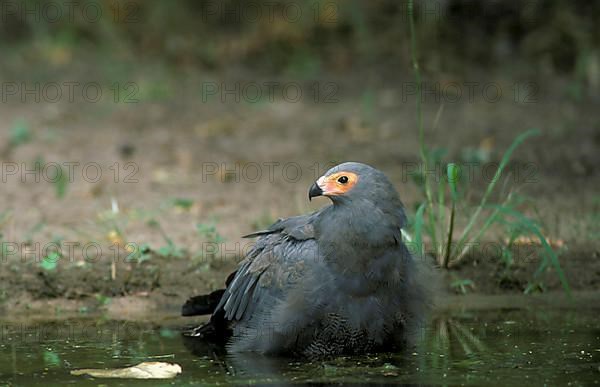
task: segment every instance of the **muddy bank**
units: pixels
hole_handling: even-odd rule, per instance
[[[209,317],[180,317],[180,303],[177,297],[166,296],[158,292],[148,295],[133,295],[114,298],[110,303],[98,305],[90,300],[77,300],[57,299],[35,300],[25,297],[5,306],[11,307],[11,313],[3,313],[1,321],[8,324],[34,324],[50,321],[62,321],[74,319],[88,319],[92,321],[109,320],[150,323],[162,326],[191,327],[205,321]],[[503,309],[507,310],[552,309],[600,309],[599,299],[600,291],[595,291],[574,291],[571,298],[561,291],[552,291],[547,293],[531,295],[516,294],[499,294],[495,295],[477,294],[460,295],[448,293],[438,294],[435,300],[434,315],[442,315],[449,312],[466,311],[493,310]]]
[[[33,263],[21,266],[13,265],[10,270],[0,271],[0,281],[4,298],[0,307],[2,316],[9,319],[38,318],[42,319],[81,316],[102,316],[135,320],[159,318],[178,318],[181,304],[189,297],[221,288],[228,273],[235,268],[235,261],[209,263],[188,258],[163,257],[152,253],[150,258],[140,263],[117,261],[114,266],[111,259],[100,260],[92,264],[57,265],[55,269],[49,271]],[[523,295],[524,288],[532,281],[533,275],[539,264],[535,262],[515,264],[509,270],[490,259],[469,259],[456,269],[445,271],[437,269],[439,308],[443,309],[453,305],[484,305],[490,299],[493,305],[501,304],[510,307],[515,300],[520,300],[519,305],[540,305],[541,300],[563,300],[565,305],[570,305],[574,302],[582,306],[592,306],[594,299],[588,295],[600,290],[600,259],[591,260],[582,253],[571,252],[562,258],[562,267],[574,293],[573,301],[568,301],[556,275],[549,269],[536,279],[545,285],[543,289],[535,289],[534,294],[527,296]],[[462,287],[456,285],[457,281],[466,279],[470,281],[469,285]]]

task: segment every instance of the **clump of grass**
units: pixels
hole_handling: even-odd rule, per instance
[[[418,254],[424,255],[423,235],[427,235],[434,247],[433,253],[439,265],[447,269],[461,262],[469,251],[480,242],[494,224],[507,224],[519,232],[510,236],[514,239],[520,234],[535,237],[542,248],[541,254],[543,258],[533,278],[538,279],[540,274],[550,265],[558,276],[565,291],[570,295],[570,289],[559,262],[558,257],[542,233],[540,224],[518,210],[515,200],[515,196],[509,193],[500,204],[490,204],[490,199],[515,149],[529,138],[541,134],[538,129],[530,129],[519,135],[505,152],[493,177],[486,189],[477,207],[471,211],[466,209],[466,203],[462,203],[464,196],[459,194],[458,184],[461,180],[460,168],[454,163],[446,163],[446,179],[435,179],[428,173],[421,173],[419,179],[425,194],[425,201],[418,207],[413,225],[413,237],[411,239]],[[419,138],[420,157],[424,171],[430,171],[430,166],[442,159],[438,153],[432,152],[426,146],[421,102],[421,98],[416,98],[416,109]],[[420,95],[421,75],[418,63],[415,30],[413,1],[409,0],[408,6],[412,64],[415,76],[417,95]],[[468,221],[455,242],[454,236],[457,214],[459,207]],[[450,207],[448,215],[446,203]]]

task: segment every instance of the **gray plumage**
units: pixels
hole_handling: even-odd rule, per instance
[[[243,260],[216,307],[213,315],[224,319],[232,333],[227,346],[230,351],[253,351],[268,354],[299,354],[310,357],[316,357],[400,348],[410,343],[421,326],[429,304],[426,287],[421,278],[421,269],[402,241],[401,229],[406,223],[404,209],[395,189],[383,173],[365,164],[350,162],[333,167],[324,176],[337,176],[341,171],[354,174],[359,177],[351,188],[342,194],[328,195],[333,203],[311,214],[279,220],[267,230],[251,234],[258,237],[256,244]],[[318,192],[321,188],[312,186]]]

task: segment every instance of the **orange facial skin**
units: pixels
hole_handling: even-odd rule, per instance
[[[330,175],[321,177],[317,180],[317,184],[323,192],[323,196],[336,196],[344,194],[354,187],[357,182],[359,178],[355,173],[342,171]],[[347,177],[347,182],[344,183],[340,181],[340,178],[343,182],[343,177]]]

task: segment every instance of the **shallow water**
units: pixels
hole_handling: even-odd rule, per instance
[[[417,350],[399,354],[381,354],[316,362],[267,358],[255,355],[233,357],[195,341],[185,341],[179,333],[181,327],[116,321],[74,320],[31,324],[1,323],[0,342],[0,384],[17,385],[37,384],[48,385],[70,384],[83,385],[165,385],[249,383],[282,385],[288,383],[317,382],[346,382],[451,385],[567,385],[600,385],[600,310],[540,309],[531,310],[501,309],[472,312],[457,312],[434,317]],[[130,366],[143,361],[176,362],[182,366],[184,372],[174,379],[161,381],[95,379],[88,376],[71,376],[69,370],[81,368],[114,368]]]

